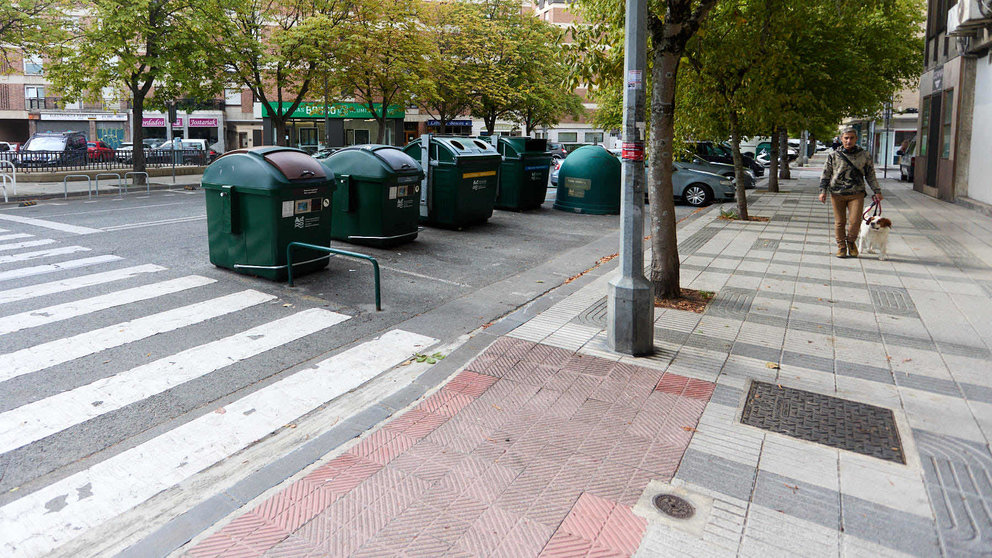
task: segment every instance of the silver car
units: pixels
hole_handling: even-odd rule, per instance
[[[675,163],[673,175],[673,193],[675,198],[679,199],[692,206],[698,207],[717,201],[734,201],[736,192],[733,181],[725,176],[688,167],[683,163]]]
[[[713,162],[707,161],[689,152],[685,152],[682,158],[676,162],[686,168],[717,174],[732,180],[735,179],[735,170],[733,165],[725,163]],[[744,168],[744,185],[745,189],[752,189],[756,187],[756,179],[753,173],[750,169]]]

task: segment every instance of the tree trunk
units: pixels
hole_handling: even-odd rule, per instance
[[[649,280],[653,283],[656,297],[667,299],[677,298],[681,296],[675,214],[672,179],[673,161],[674,115],[677,74],[681,53],[663,51],[656,46],[653,56],[651,102],[649,190],[650,199],[652,261]],[[659,44],[657,37],[664,34],[655,31],[655,45]],[[663,28],[669,25],[654,23]]]
[[[775,126],[770,139],[770,149],[769,156],[770,164],[768,172],[769,179],[768,184],[768,193],[779,193],[779,178],[778,176],[780,152],[779,147],[779,141],[780,131],[779,127]]]
[[[381,117],[377,117],[376,121],[378,125],[378,129],[376,139],[377,144],[385,144],[386,118],[386,114],[385,105],[383,105]]]
[[[281,146],[288,146],[288,141],[286,135],[286,116],[282,113],[277,115],[273,115],[272,119],[272,123],[276,130],[276,145]]]
[[[133,120],[132,123],[132,163],[134,172],[146,172],[146,164],[143,140],[143,107],[144,99],[143,95],[132,91]],[[145,179],[144,175],[135,175],[135,184],[144,184]],[[171,123],[166,123],[167,126],[171,126]]]
[[[779,178],[784,179],[791,179],[791,175],[789,167],[788,140],[787,128],[781,128],[779,138],[780,160]]]
[[[748,210],[748,206],[745,186],[743,178],[745,172],[743,166],[743,158],[740,152],[740,141],[739,118],[736,111],[731,110],[729,114],[729,120],[731,131],[731,142],[735,173],[735,187],[738,213],[740,220],[749,221]]]

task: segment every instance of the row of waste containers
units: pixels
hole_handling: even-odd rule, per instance
[[[238,150],[225,154],[206,169],[201,183],[206,194],[209,253],[212,264],[248,274],[279,280],[286,278],[286,246],[293,241],[327,247],[331,239],[383,247],[410,241],[417,237],[419,222],[458,229],[490,219],[494,208],[517,210],[537,209],[545,200],[551,157],[544,140],[521,137],[500,137],[492,143],[475,138],[424,136],[401,149],[380,144],[345,148],[320,161],[299,150],[280,146]],[[294,254],[294,274],[320,270],[328,264],[328,254],[302,248]],[[619,174],[616,191],[619,197]]]

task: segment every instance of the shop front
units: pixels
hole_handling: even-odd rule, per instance
[[[324,103],[305,102],[299,105],[291,114],[287,124],[287,144],[312,153],[324,147],[342,147],[376,142],[378,135],[378,123],[374,120],[373,115],[364,104],[351,102],[328,103],[326,113]],[[405,108],[400,105],[390,105],[387,110],[386,128],[383,143],[390,145],[403,145]],[[261,104],[264,144],[275,144],[275,128],[272,124],[271,114],[266,105]],[[283,103],[283,110],[287,112],[293,103]],[[381,106],[377,106],[377,110],[381,110]]]
[[[115,148],[121,144],[129,134],[126,132],[127,120],[127,114],[74,112],[43,112],[37,115],[29,121],[29,130],[31,134],[39,132],[53,132],[76,131],[84,133],[89,141],[102,141]]]
[[[216,145],[217,150],[223,152],[225,148],[223,140],[224,120],[222,114],[217,111],[196,111],[189,114],[179,114],[172,124],[172,138],[201,139],[206,140],[208,145]],[[167,138],[166,124],[167,116],[162,113],[151,112],[145,114],[142,120],[143,136],[147,138],[163,139]]]

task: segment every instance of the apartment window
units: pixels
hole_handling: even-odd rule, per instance
[[[43,75],[43,66],[41,56],[37,55],[28,55],[24,57],[24,71],[25,75]]]
[[[602,143],[604,134],[601,132],[585,132],[584,135],[584,142],[586,143],[595,144]]]
[[[942,152],[941,157],[945,159],[950,158],[951,136],[951,130],[953,107],[953,90],[948,90],[944,95],[943,103],[942,128]]]
[[[558,141],[562,143],[575,143],[578,141],[577,136],[577,132],[558,132]]]
[[[26,108],[29,110],[36,109],[42,109],[47,108],[45,105],[44,88],[39,86],[26,86],[25,89]]]

